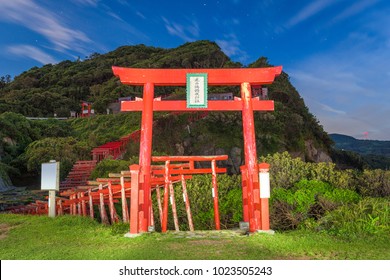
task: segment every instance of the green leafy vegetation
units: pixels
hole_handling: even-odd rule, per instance
[[[129,166],[132,164],[138,164],[138,158],[135,159],[127,161],[123,160],[118,160],[106,159],[99,162],[93,171],[91,175],[92,180],[93,179],[100,178],[108,178],[109,173],[119,173],[122,171],[129,170]]]
[[[68,137],[64,138],[44,138],[44,139],[35,141],[29,145],[26,149],[25,157],[27,161],[27,167],[28,171],[32,171],[39,174],[41,168],[41,164],[53,160],[59,161],[61,165],[60,172],[60,176],[63,180],[66,175],[71,169],[74,163],[78,160],[89,159],[90,156],[88,147],[84,146],[85,142],[80,142],[76,139],[72,137]]]

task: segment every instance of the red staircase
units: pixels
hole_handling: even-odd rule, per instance
[[[79,186],[87,185],[87,181],[88,181],[91,174],[97,163],[96,159],[91,161],[78,161],[74,164],[72,169],[69,173],[66,179],[60,183],[60,190],[64,190],[72,188]]]

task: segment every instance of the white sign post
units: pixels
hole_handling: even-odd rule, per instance
[[[259,173],[260,193],[260,198],[270,198],[270,179],[269,168],[269,164],[265,163],[261,163],[259,166]]]
[[[187,77],[187,108],[207,108],[207,98],[208,88],[207,73],[188,73],[186,79]]]
[[[60,164],[54,160],[52,160],[48,163],[44,163],[42,164],[41,181],[41,190],[48,190],[49,192],[48,209],[48,216],[51,217],[55,217],[56,215],[56,191],[59,191],[59,166]]]

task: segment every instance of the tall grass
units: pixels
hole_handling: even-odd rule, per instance
[[[347,206],[343,206],[327,214],[324,218],[319,221],[319,226],[329,232],[333,234],[345,236],[370,235],[371,234],[388,234],[390,238],[390,202],[388,199],[370,198],[365,198],[355,204]]]

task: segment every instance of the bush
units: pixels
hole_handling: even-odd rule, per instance
[[[356,204],[350,205],[345,205],[329,213],[319,221],[320,228],[336,235],[344,236],[367,235],[381,233],[390,233],[390,201],[386,199],[372,198],[364,198]]]
[[[358,202],[360,200],[360,196],[355,192],[350,190],[336,188],[329,184],[321,181],[309,180],[302,180],[293,186],[295,187],[288,189],[278,188],[273,190],[270,201],[271,209],[271,219],[272,227],[279,230],[294,229],[300,226],[304,226],[303,222],[307,219],[312,219],[317,220],[319,219],[328,212],[333,210],[342,205],[344,205]]]
[[[374,170],[364,170],[358,180],[358,189],[361,194],[365,196],[378,197],[386,197],[390,196],[390,171],[386,171],[378,169]]]
[[[50,160],[55,160],[61,163],[60,174],[62,180],[71,169],[73,165],[77,160],[84,159],[88,159],[90,155],[88,147],[86,147],[85,142],[80,142],[76,139],[72,137],[61,137],[59,138],[46,138],[32,142],[27,148],[26,151],[25,156],[27,160],[27,169],[30,171],[37,172],[39,173],[41,168],[41,164]]]
[[[129,171],[129,166],[135,163],[131,160],[128,161],[122,160],[104,159],[98,163],[94,169],[91,174],[91,178],[93,179],[100,178],[107,178],[110,172],[111,173],[119,173],[122,171]]]
[[[331,163],[308,163],[299,158],[292,158],[288,152],[276,153],[272,155],[268,155],[267,157],[261,157],[260,160],[270,164],[270,172],[271,186],[274,188],[284,188],[288,189],[293,187],[295,183],[305,179],[310,180],[314,180],[327,182],[334,186],[346,189],[355,190],[356,182],[356,172],[351,170],[341,171],[337,170],[335,164]]]

